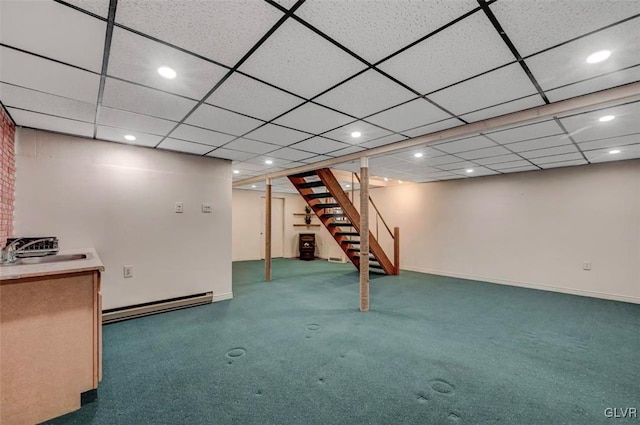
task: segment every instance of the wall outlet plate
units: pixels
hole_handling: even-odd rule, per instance
[[[202,206],[202,213],[211,213],[212,211],[212,205],[210,204],[203,203]]]
[[[181,202],[176,202],[175,205],[175,213],[183,213],[184,209],[183,203]]]
[[[124,278],[132,278],[133,276],[133,266],[124,266],[123,269],[123,274]]]

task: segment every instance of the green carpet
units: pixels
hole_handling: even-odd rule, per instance
[[[307,262],[275,259],[272,283],[263,282],[263,262],[240,262],[233,264],[233,300],[104,326],[104,375],[98,401],[49,423],[56,424],[514,424],[592,424],[637,423],[638,419],[606,419],[605,408],[640,408],[640,305],[622,303],[403,271],[399,277],[371,277],[371,312],[358,312],[358,274],[351,265],[319,261]]]

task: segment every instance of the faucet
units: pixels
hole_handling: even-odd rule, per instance
[[[25,252],[27,248],[36,244],[44,242],[55,242],[56,238],[48,237],[33,240],[19,247],[17,247],[20,243],[20,242],[25,240],[27,238],[19,238],[13,241],[2,249],[0,257],[0,264],[5,263],[11,264],[16,262],[18,258],[18,255]]]

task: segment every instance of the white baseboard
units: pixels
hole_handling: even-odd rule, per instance
[[[549,285],[518,281],[508,280],[490,277],[469,275],[459,273],[437,270],[406,266],[402,266],[401,270],[458,278],[492,283],[511,286],[569,294],[617,301],[640,304],[640,298],[636,297],[578,289],[572,288],[558,287]]]
[[[228,292],[226,293],[218,294],[214,294],[212,300],[212,302],[216,302],[226,300],[233,299],[233,294],[232,292]]]

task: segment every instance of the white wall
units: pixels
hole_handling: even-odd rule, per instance
[[[264,208],[264,192],[250,190],[234,189],[232,194],[233,212],[233,261],[256,260],[261,259],[263,250],[262,245],[261,233],[264,225],[261,213]],[[339,247],[324,227],[295,227],[294,224],[304,224],[304,216],[294,216],[294,213],[304,213],[305,201],[299,194],[273,193],[272,198],[284,198],[284,257],[289,258],[298,257],[298,233],[316,233],[317,255],[325,259],[335,250],[340,251]],[[313,218],[313,224],[321,224],[318,218]],[[277,229],[272,229],[273,233]]]
[[[627,161],[434,183],[406,185],[371,190],[371,195],[391,226],[399,226],[401,233],[401,269],[411,270],[618,300],[640,303],[640,160]],[[584,260],[592,263],[592,271],[582,270]]]
[[[14,234],[18,236],[41,235],[59,236],[61,249],[70,248],[95,247],[106,267],[102,282],[103,308],[107,309],[211,291],[215,300],[231,298],[231,173],[229,161],[91,140],[39,131],[20,129],[17,134],[15,227]],[[122,272],[123,265],[133,265],[135,277],[124,279]],[[212,214],[201,214],[201,203],[213,203]],[[184,202],[184,213],[176,214],[173,207],[176,201]]]

